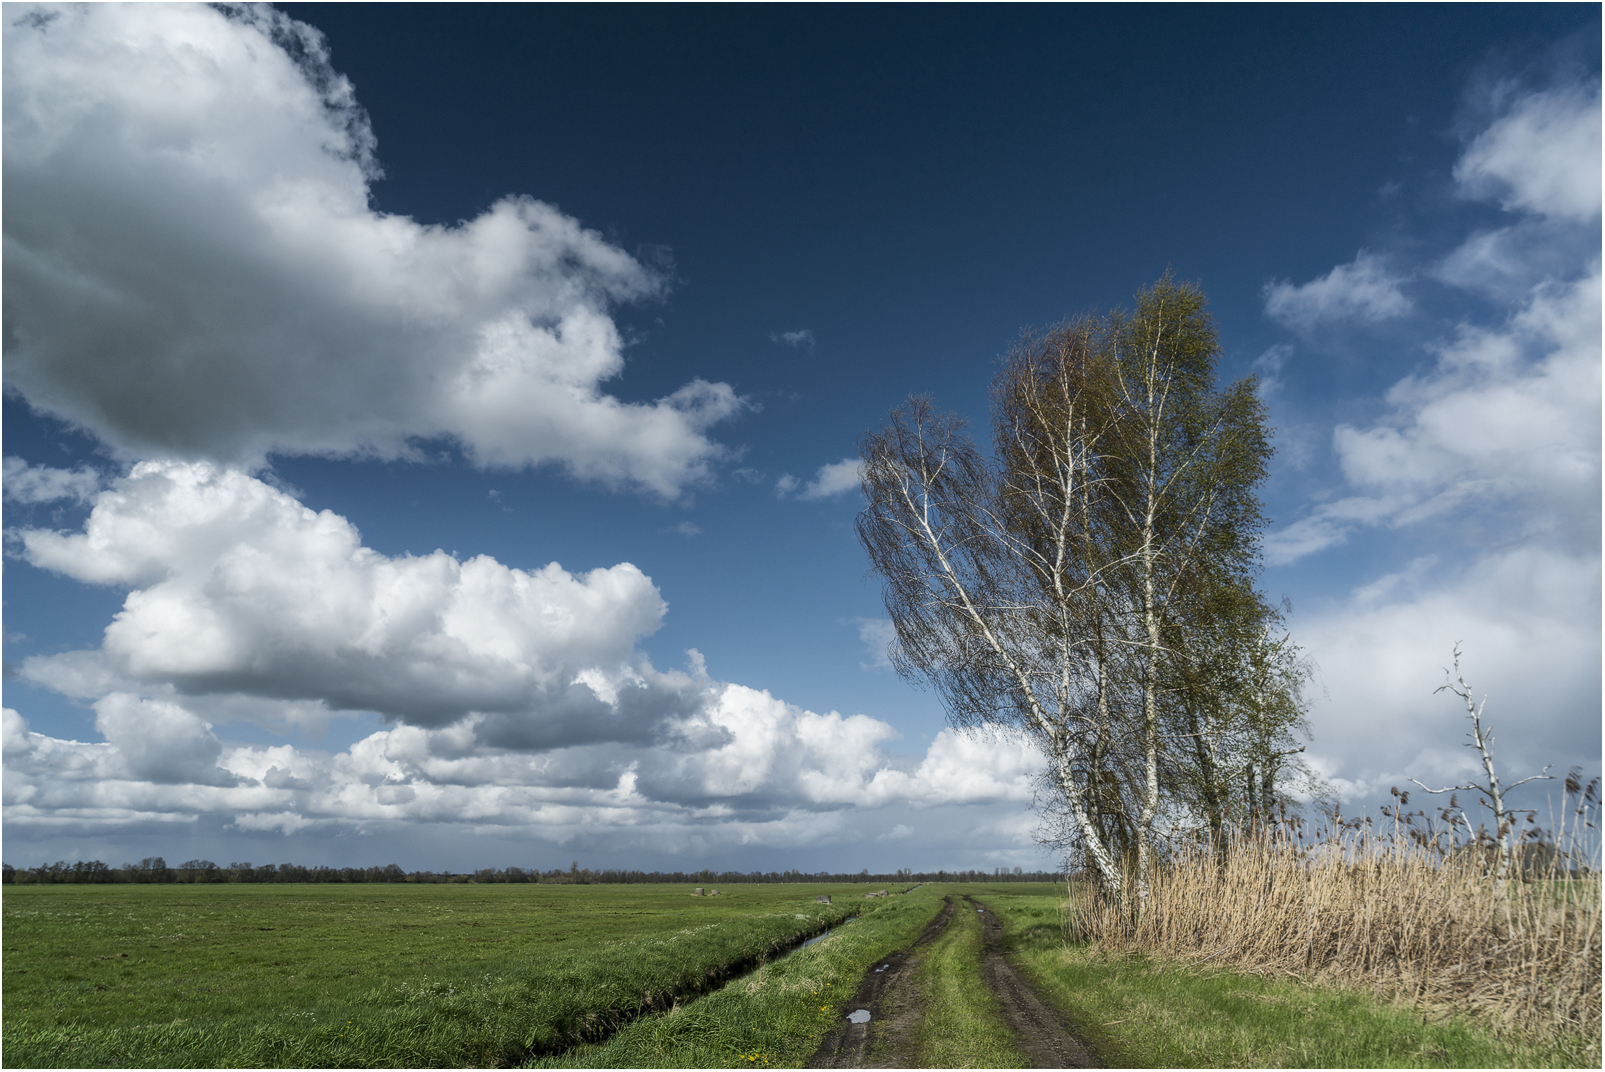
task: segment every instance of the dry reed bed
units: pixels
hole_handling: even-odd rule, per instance
[[[1069,927],[1107,953],[1152,952],[1190,963],[1366,989],[1437,1014],[1471,1015],[1499,1033],[1543,1041],[1578,1040],[1598,1055],[1601,1026],[1601,886],[1597,868],[1568,877],[1553,869],[1547,878],[1499,881],[1485,875],[1482,860],[1470,853],[1442,853],[1400,834],[1384,839],[1358,835],[1310,845],[1279,836],[1248,837],[1232,844],[1220,861],[1206,849],[1181,852],[1153,882],[1151,908],[1134,921],[1117,903],[1094,896],[1074,898]]]

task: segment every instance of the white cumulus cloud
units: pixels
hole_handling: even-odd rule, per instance
[[[1601,87],[1595,84],[1520,95],[1501,117],[1473,140],[1455,166],[1454,175],[1468,197],[1497,197],[1505,209],[1586,222],[1601,214]]]
[[[4,497],[22,503],[40,503],[69,499],[81,502],[88,501],[101,487],[101,478],[98,473],[86,466],[75,470],[68,470],[44,466],[32,466],[22,459],[8,456],[4,459],[3,482]]]
[[[1398,415],[1395,420],[1364,429],[1339,425],[1334,443],[1349,481],[1358,487],[1400,492],[1409,506],[1404,519],[1444,511],[1478,498],[1525,499],[1597,523],[1597,512],[1584,509],[1599,497],[1601,280],[1597,266],[1589,275],[1568,284],[1543,284],[1506,324],[1491,329],[1466,325],[1439,348],[1439,360],[1432,372],[1399,380],[1386,396]]]
[[[776,481],[776,493],[782,497],[794,494],[801,499],[824,499],[859,489],[861,480],[861,464],[858,458],[845,458],[840,461],[821,466],[812,480],[804,484],[791,474],[784,474]]]
[[[1369,425],[1339,424],[1333,432],[1333,446],[1353,494],[1324,504],[1267,539],[1267,561],[1281,565],[1342,541],[1359,525],[1403,525],[1459,513],[1513,513],[1526,536],[1553,535],[1570,548],[1597,545],[1600,498],[1601,286],[1597,228],[1586,225],[1599,213],[1599,90],[1597,85],[1517,96],[1488,128],[1471,141],[1454,170],[1458,189],[1466,197],[1498,198],[1519,218],[1506,228],[1474,232],[1430,269],[1431,277],[1489,300],[1491,315],[1454,324],[1428,348],[1434,363],[1395,382],[1385,396],[1387,413]],[[1337,266],[1327,280],[1353,266]]]
[[[1267,316],[1306,335],[1321,325],[1335,323],[1367,324],[1399,317],[1409,312],[1413,306],[1402,290],[1403,279],[1389,271],[1385,257],[1361,250],[1352,262],[1336,266],[1326,274],[1299,286],[1286,281],[1267,284],[1264,290],[1264,307]]]
[[[861,482],[861,464],[858,458],[845,458],[840,461],[822,466],[812,481],[804,487],[800,494],[804,498],[825,498],[858,490]]]
[[[1545,765],[1598,764],[1600,672],[1601,344],[1599,89],[1593,85],[1513,97],[1493,123],[1469,143],[1454,171],[1458,193],[1497,201],[1516,218],[1505,228],[1476,231],[1421,275],[1453,288],[1456,305],[1473,311],[1444,326],[1427,350],[1431,362],[1392,383],[1371,421],[1338,424],[1331,439],[1346,487],[1265,541],[1267,562],[1290,563],[1371,530],[1408,529],[1431,535],[1430,552],[1356,586],[1348,598],[1294,621],[1295,634],[1320,665],[1325,689],[1313,704],[1312,762],[1349,796],[1365,798],[1411,776],[1439,784],[1461,780],[1477,757],[1463,745],[1464,708],[1434,694],[1456,641],[1464,643],[1466,679],[1490,696],[1489,717],[1500,731],[1496,754],[1506,775],[1517,778]],[[1295,328],[1307,327],[1324,300],[1303,308],[1304,288],[1268,292],[1267,311]]]
[[[209,723],[175,703],[146,699],[124,693],[111,693],[95,703],[96,727],[123,758],[127,777],[134,780],[171,784],[230,785],[236,781],[216,764],[223,750]]]
[[[443,552],[390,558],[362,545],[357,529],[337,514],[309,510],[286,493],[243,473],[203,463],[143,462],[98,498],[81,534],[27,529],[17,534],[28,562],[85,582],[131,588],[121,612],[107,627],[98,660],[105,670],[146,685],[170,684],[187,693],[243,693],[285,700],[318,700],[332,708],[366,710],[425,724],[452,721],[473,710],[564,722],[575,732],[626,732],[590,710],[603,691],[646,687],[633,665],[635,640],[658,629],[666,606],[651,581],[629,563],[576,576],[555,563],[526,572],[482,556],[460,561]],[[64,682],[86,678],[96,688],[94,660],[72,653],[28,659],[24,675],[78,693]]]
[[[245,473],[203,462],[146,461],[98,495],[81,532],[24,529],[12,534],[30,563],[87,582],[130,590],[98,649],[28,658],[22,677],[93,704],[101,742],[64,741],[31,731],[15,710],[4,716],[7,830],[103,830],[219,819],[246,833],[437,827],[541,831],[555,841],[606,831],[657,838],[654,850],[746,838],[815,840],[845,836],[841,813],[857,808],[928,809],[970,804],[1019,807],[1042,760],[1037,751],[1020,738],[939,734],[922,759],[890,757],[883,748],[897,731],[869,715],[807,712],[766,692],[712,679],[694,650],[687,671],[656,671],[635,645],[661,624],[666,605],[649,579],[628,563],[574,575],[556,564],[524,571],[482,556],[462,562],[445,554],[386,556],[365,547],[352,524]],[[377,712],[394,722],[340,752],[232,743],[218,725],[312,726],[343,709]]]
[[[1551,532],[1572,545],[1593,541],[1598,533],[1600,493],[1600,277],[1597,262],[1583,277],[1567,282],[1546,281],[1532,289],[1523,305],[1496,327],[1463,324],[1436,345],[1437,361],[1430,369],[1401,379],[1388,391],[1389,416],[1369,426],[1338,425],[1333,434],[1333,445],[1350,486],[1360,493],[1315,507],[1310,514],[1266,538],[1266,561],[1279,566],[1343,541],[1356,526],[1384,524],[1399,526],[1453,513],[1519,509],[1520,526],[1530,533]]]
[[[482,466],[560,465],[581,478],[673,497],[706,477],[724,450],[704,433],[742,405],[728,386],[697,380],[654,403],[625,403],[601,389],[623,371],[622,342],[608,307],[662,294],[662,279],[557,209],[526,197],[508,197],[467,222],[442,227],[372,210],[370,185],[378,176],[373,135],[350,82],[333,69],[320,33],[266,7],[103,5],[56,8],[14,5],[4,37],[5,312],[7,382],[36,407],[88,429],[127,455],[258,464],[271,453],[412,457],[420,438],[447,437]]]

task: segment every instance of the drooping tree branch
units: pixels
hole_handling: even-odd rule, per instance
[[[1214,388],[1219,345],[1199,289],[1167,278],[1139,294],[1136,312],[1083,317],[1021,340],[993,382],[993,455],[984,457],[955,417],[938,413],[928,398],[912,397],[885,429],[862,440],[864,510],[857,530],[883,588],[898,638],[891,655],[898,672],[938,690],[955,724],[1009,723],[1033,735],[1050,760],[1052,782],[1078,848],[1109,890],[1126,891],[1125,870],[1133,862],[1139,903],[1160,857],[1156,828],[1199,800],[1176,789],[1199,780],[1211,787],[1214,813],[1226,815],[1245,746],[1268,753],[1286,743],[1274,733],[1263,741],[1229,723],[1255,709],[1240,697],[1249,686],[1238,656],[1217,657],[1211,645],[1261,632],[1274,613],[1252,588],[1262,518],[1254,489],[1265,476],[1270,429],[1250,382]],[[1208,696],[1213,721],[1189,725],[1187,706]],[[1280,755],[1255,767],[1274,781]],[[1200,778],[1189,772],[1195,762],[1210,769]]]

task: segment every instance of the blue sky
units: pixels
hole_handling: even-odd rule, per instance
[[[854,537],[856,440],[913,391],[967,415],[984,438],[994,362],[1021,330],[1122,303],[1169,268],[1209,293],[1224,348],[1223,379],[1258,373],[1277,431],[1263,589],[1294,604],[1290,628],[1319,666],[1310,756],[1350,806],[1374,804],[1407,777],[1455,782],[1471,774],[1460,712],[1434,689],[1458,640],[1511,772],[1600,763],[1599,16],[1596,6],[752,8],[292,5],[276,9],[6,7],[5,46],[5,842],[11,864],[61,858],[399,862],[409,868],[596,866],[778,868],[1034,866],[1033,753],[1018,741],[955,736],[936,701],[884,665],[884,608]]]

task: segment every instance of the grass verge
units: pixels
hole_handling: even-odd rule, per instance
[[[953,920],[941,937],[922,952],[916,978],[923,1006],[918,1038],[922,1068],[1019,1068],[1028,1065],[1016,1048],[997,1001],[983,978],[980,962],[984,944],[983,931],[975,906],[961,899]]]
[[[1486,1026],[1464,1017],[1429,1021],[1415,1008],[1387,1003],[1363,991],[1311,986],[1294,981],[1186,965],[1150,955],[1111,955],[1064,943],[1060,897],[1011,896],[1006,886],[974,891],[1006,923],[1005,947],[1044,997],[1062,1009],[1078,1032],[1112,1067],[1598,1067],[1598,1042],[1591,1053],[1574,1052],[1563,1045],[1541,1045],[1497,1038]]]
[[[858,901],[865,914],[821,941],[761,967],[690,1004],[626,1024],[604,1044],[579,1046],[562,1054],[531,1061],[526,1067],[661,1067],[801,1067],[812,1055],[825,1035],[840,1023],[866,969],[893,951],[912,942],[942,907],[942,896],[927,885],[907,895],[876,902]]]

